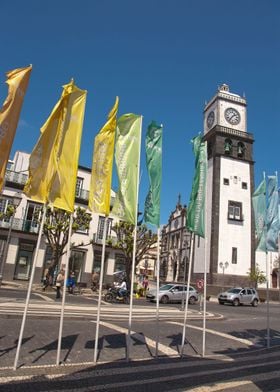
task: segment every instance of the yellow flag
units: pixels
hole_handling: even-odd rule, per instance
[[[109,216],[110,208],[110,196],[111,190],[112,170],[114,151],[114,144],[116,125],[116,118],[118,109],[119,99],[117,96],[115,103],[111,111],[108,116],[108,120],[95,138],[93,157],[91,181],[89,199],[89,207],[91,211],[98,213],[102,213]]]
[[[6,73],[7,79],[6,83],[8,84],[8,95],[0,112],[0,193],[3,187],[6,168],[13,142],[16,130],[25,93],[27,89],[31,71],[33,66],[15,69]]]
[[[75,190],[81,139],[86,99],[86,91],[82,90],[75,86],[73,80],[69,84],[65,85],[62,95],[48,119],[41,129],[41,135],[30,157],[29,168],[29,177],[24,190],[25,194],[32,199],[44,203],[48,202],[53,204],[53,206],[72,212],[74,210]]]

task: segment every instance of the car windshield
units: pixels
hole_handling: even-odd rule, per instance
[[[227,290],[228,293],[232,293],[237,294],[239,293],[241,289],[235,288],[234,288]]]
[[[167,291],[171,289],[174,285],[172,284],[167,284],[162,286],[158,289],[161,291]]]

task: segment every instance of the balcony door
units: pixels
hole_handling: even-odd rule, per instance
[[[40,213],[41,205],[36,204],[31,202],[28,202],[26,211],[25,215],[24,230],[25,231],[36,233],[39,231],[39,224],[36,218],[39,213]]]

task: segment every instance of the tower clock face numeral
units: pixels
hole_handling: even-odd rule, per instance
[[[233,125],[235,125],[239,124],[240,120],[241,119],[240,114],[236,109],[232,108],[227,108],[224,113],[224,114],[226,121]]]
[[[207,126],[209,130],[212,126],[214,122],[215,118],[215,116],[214,111],[212,111],[208,114],[207,119]]]

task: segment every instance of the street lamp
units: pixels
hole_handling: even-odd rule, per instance
[[[222,263],[224,262],[220,262],[219,265],[222,270],[223,275],[222,286],[223,286],[222,291],[224,291],[224,272],[227,267],[228,269],[229,264],[228,262]]]
[[[4,266],[5,266],[7,259],[9,243],[10,243],[11,234],[13,226],[16,210],[20,204],[22,199],[21,200],[20,194],[18,191],[13,197],[13,203],[12,205],[14,209],[11,216],[10,222],[9,229],[6,242],[4,248],[2,255],[1,253],[0,264],[0,288],[2,283]]]

